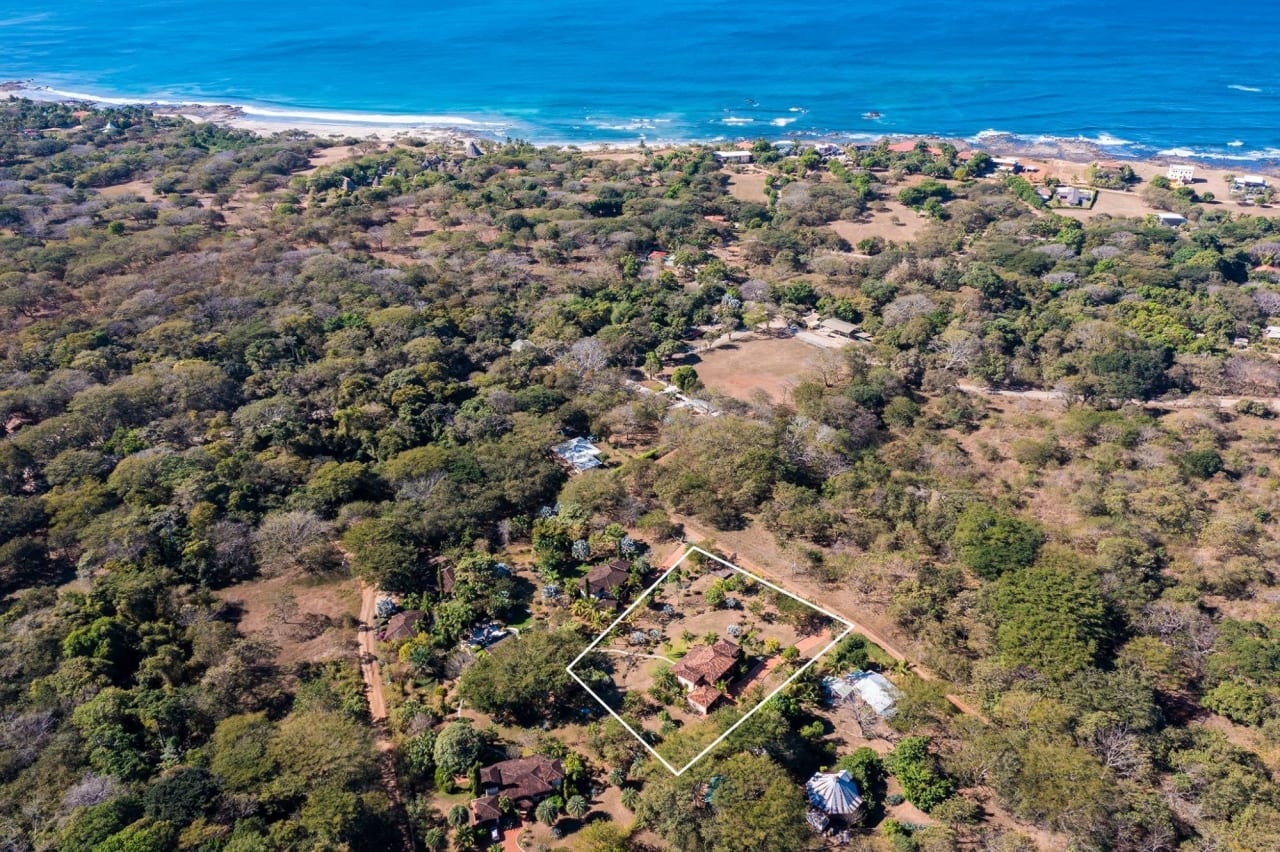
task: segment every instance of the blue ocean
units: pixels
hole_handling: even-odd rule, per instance
[[[1280,160],[1280,1],[1223,0],[1210,4],[1180,0],[1045,0],[1033,3],[1008,0],[897,0],[790,3],[736,0],[595,3],[584,0],[474,0],[464,3],[312,0],[308,3],[176,0],[0,0],[0,79],[25,79],[54,91],[134,101],[226,103],[243,106],[250,115],[280,120],[394,121],[466,128],[479,135],[557,142],[626,143],[800,136],[876,137],[887,134],[931,134],[970,138],[999,133],[1032,140],[1051,137],[1091,141],[1120,157],[1165,154],[1246,160]]]

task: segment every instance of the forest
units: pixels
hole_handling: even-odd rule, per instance
[[[1155,187],[1142,191],[1190,222],[1166,228],[1152,218],[1066,217],[949,144],[893,153],[885,144],[785,157],[763,140],[753,147],[764,189],[748,200],[706,146],[616,153],[504,141],[470,156],[451,142],[267,136],[130,109],[6,100],[0,111],[0,850],[489,849],[467,811],[481,764],[538,753],[564,764],[564,787],[529,814],[536,849],[798,850],[824,848],[805,820],[804,782],[817,768],[848,768],[869,806],[848,847],[871,850],[1259,850],[1280,847],[1280,620],[1276,614],[1280,361],[1262,332],[1280,311],[1280,216]],[[857,636],[734,731],[721,749],[676,778],[598,709],[563,669],[613,616],[575,593],[588,566],[616,558],[646,577],[683,538],[781,572],[801,591],[877,631],[909,658],[901,662]],[[853,322],[867,339],[820,352],[776,394],[734,392],[709,377],[712,358],[785,345],[812,314]],[[871,664],[893,675],[904,697],[879,739],[832,721],[817,676]],[[425,616],[412,637],[380,642],[389,718],[373,725],[356,647],[360,583]],[[845,239],[834,226],[879,215],[888,201],[919,212],[912,239]],[[579,435],[606,449],[600,468],[573,473],[549,449]],[[491,649],[465,651],[468,635],[489,621],[518,628]],[[671,382],[703,408],[637,389]],[[729,706],[711,716],[726,731],[739,717]]]

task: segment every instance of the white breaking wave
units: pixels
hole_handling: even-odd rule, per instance
[[[1237,84],[1229,84],[1228,88],[1242,92],[1257,93],[1261,92],[1262,88],[1248,86]]]
[[[140,96],[112,96],[46,87],[32,87],[21,94],[82,101],[117,106],[127,106],[136,104],[170,106],[231,107],[246,116],[273,122],[303,121],[334,124],[394,126],[434,126],[488,128],[498,128],[508,126],[499,122],[487,122],[461,116],[450,115],[373,113],[268,107],[219,101],[206,101],[184,98]]]

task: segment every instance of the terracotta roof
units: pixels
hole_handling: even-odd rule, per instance
[[[541,755],[504,761],[480,769],[481,784],[486,788],[497,788],[497,795],[506,796],[519,808],[531,807],[538,800],[554,791],[564,778],[564,772],[560,762]]]
[[[714,687],[706,684],[703,684],[692,690],[688,695],[688,702],[705,715],[713,705],[722,697],[722,693]]]
[[[500,820],[502,815],[497,796],[485,796],[471,801],[470,808],[475,823],[481,823]]]
[[[418,633],[418,627],[425,617],[423,611],[408,610],[391,616],[388,620],[382,636],[385,641],[395,641],[412,638]]]
[[[721,638],[712,646],[701,645],[693,647],[677,663],[672,669],[673,674],[678,678],[693,684],[713,684],[725,677],[735,666],[739,658],[740,650],[737,644],[729,640]]]
[[[909,140],[891,144],[887,146],[887,151],[898,153],[909,153],[915,151],[918,140]],[[941,154],[941,149],[931,145],[926,148],[929,153],[935,156]]]

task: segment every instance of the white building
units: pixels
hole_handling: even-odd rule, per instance
[[[752,151],[728,150],[722,151],[715,151],[713,155],[717,162],[733,164],[747,164],[752,163]]]
[[[854,694],[882,717],[891,717],[896,711],[896,702],[901,693],[890,681],[877,672],[868,672],[854,680],[852,684]]]
[[[1231,187],[1231,193],[1243,195],[1247,198],[1264,194],[1267,190],[1269,185],[1267,179],[1260,175],[1244,175],[1235,177]]]
[[[1171,227],[1176,227],[1187,223],[1187,218],[1179,214],[1167,212],[1161,212],[1156,214],[1156,218],[1160,225]]]
[[[1188,185],[1194,182],[1194,177],[1195,167],[1188,165],[1170,165],[1167,173],[1167,177],[1170,181]]]

